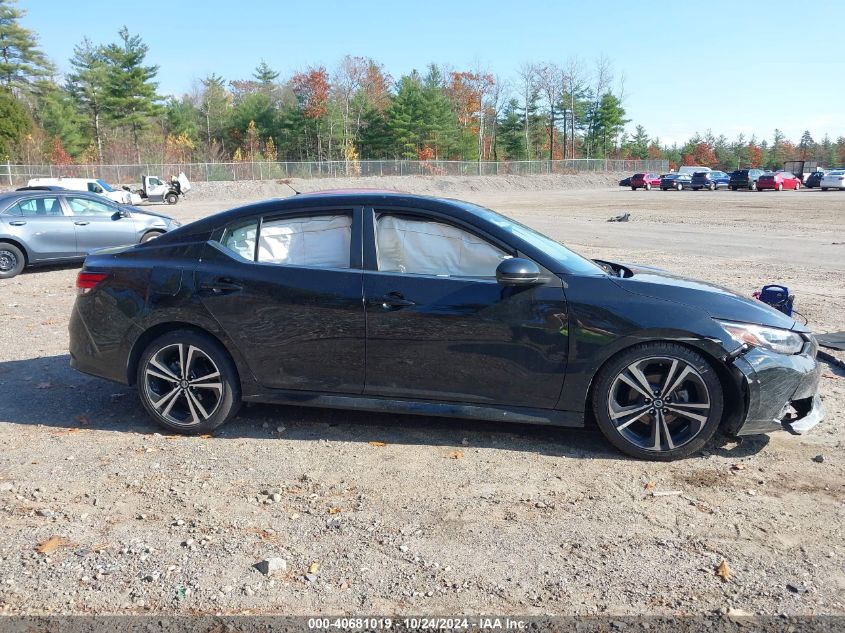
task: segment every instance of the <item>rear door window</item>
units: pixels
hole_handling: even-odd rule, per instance
[[[58,197],[44,197],[21,201],[6,213],[13,215],[21,215],[27,217],[52,216],[64,216]]]
[[[350,268],[352,225],[352,213],[341,213],[336,215],[321,215],[289,217],[264,221],[260,226],[257,253],[257,261],[261,263],[323,268],[335,268],[346,269]]]

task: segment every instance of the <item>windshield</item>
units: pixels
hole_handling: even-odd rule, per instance
[[[587,275],[605,274],[604,270],[593,262],[570,250],[560,243],[526,226],[508,218],[486,208],[468,203],[462,203],[466,208],[485,220],[503,229],[512,235],[536,248],[555,260],[568,272]]]
[[[835,171],[827,172],[829,173],[826,175],[835,176],[845,175],[845,170],[836,170]]]
[[[102,180],[97,178],[96,183],[100,185],[104,191],[111,192],[115,191],[112,187]]]

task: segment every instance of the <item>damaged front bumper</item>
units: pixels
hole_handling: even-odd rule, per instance
[[[744,388],[746,404],[744,420],[738,420],[733,431],[736,435],[752,435],[783,429],[795,434],[806,433],[822,420],[825,414],[821,399],[817,392],[822,368],[816,360],[817,344],[810,336],[800,354],[789,355],[779,354],[759,348],[753,348],[733,361],[733,369]]]

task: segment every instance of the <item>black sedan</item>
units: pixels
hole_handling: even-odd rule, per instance
[[[813,188],[820,187],[822,178],[824,177],[825,173],[824,171],[815,171],[808,176],[804,182],[804,186],[808,188]]]
[[[125,384],[136,384],[143,404],[155,421],[176,432],[208,433],[234,416],[243,400],[579,427],[595,423],[616,447],[635,457],[668,460],[698,451],[720,427],[732,434],[757,434],[784,427],[799,433],[822,419],[815,339],[801,324],[766,305],[719,288],[650,269],[584,259],[553,240],[488,209],[458,201],[383,192],[358,191],[299,195],[245,206],[199,220],[141,245],[111,249],[89,255],[77,281],[78,293],[70,324],[71,363],[78,370]]]
[[[690,188],[692,184],[692,178],[689,174],[674,173],[671,173],[661,176],[660,187],[661,190],[666,191],[670,189],[675,189],[679,191],[683,190],[685,188]]]

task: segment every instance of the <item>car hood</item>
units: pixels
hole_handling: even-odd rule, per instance
[[[757,324],[803,332],[808,330],[793,319],[760,301],[744,297],[726,288],[713,284],[677,276],[653,267],[632,265],[623,265],[632,275],[625,277],[612,277],[615,283],[623,289],[632,293],[677,302],[704,311],[712,317],[718,319]]]
[[[158,213],[144,209],[131,205],[120,205],[122,209],[126,210],[130,212],[134,215],[143,215],[150,216],[163,219],[167,221],[172,221],[173,218],[164,214]]]

